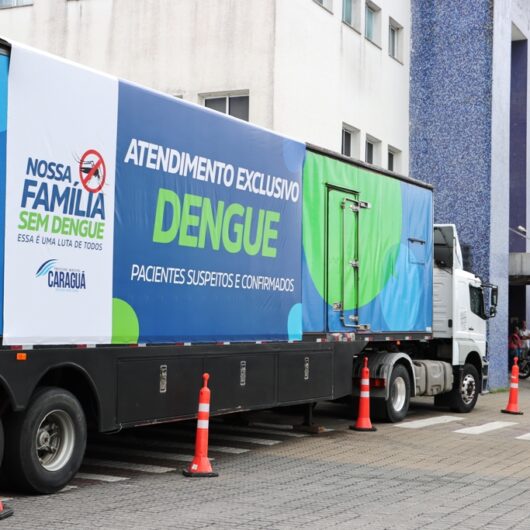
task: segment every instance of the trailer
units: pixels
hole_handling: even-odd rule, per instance
[[[463,270],[456,232],[452,224],[434,228],[430,185],[385,171],[186,102],[4,40],[0,55],[0,275],[0,335],[0,452],[4,452],[2,471],[14,486],[35,493],[50,493],[65,487],[82,464],[88,428],[102,432],[196,417],[196,393],[203,372],[209,372],[213,415],[355,397],[362,356],[369,359],[374,408],[386,419],[399,422],[406,415],[412,395],[433,395],[438,404],[469,412],[487,383],[486,319],[495,313],[496,289]]]

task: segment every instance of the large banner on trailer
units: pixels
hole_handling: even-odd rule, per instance
[[[8,82],[4,296],[4,344],[109,343],[112,333],[112,284],[114,204],[118,84],[116,80],[22,47],[12,46]]]
[[[46,344],[233,341],[301,339],[301,175],[305,146],[245,123],[27,49],[14,47],[11,58],[8,105],[4,320],[4,344]],[[35,78],[47,79],[47,83],[34,83]]]

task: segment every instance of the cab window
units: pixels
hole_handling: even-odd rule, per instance
[[[472,312],[483,319],[485,319],[485,314],[484,305],[483,294],[481,289],[476,287],[470,286],[470,307]]]

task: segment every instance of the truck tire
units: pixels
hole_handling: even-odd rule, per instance
[[[374,399],[373,404],[374,414],[377,418],[394,423],[402,421],[406,416],[409,407],[411,391],[410,378],[408,371],[403,365],[399,364],[394,366],[391,374],[389,386],[389,399]]]
[[[44,387],[37,390],[25,411],[11,414],[6,420],[5,470],[9,483],[19,489],[26,492],[44,494],[54,493],[66,486],[79,469],[85,452],[87,431],[85,417],[82,407],[75,396],[66,390],[53,387]]]
[[[471,412],[475,406],[477,401],[480,387],[480,378],[477,370],[472,364],[465,364],[463,368],[462,375],[460,381],[456,377],[456,385],[448,396],[450,409],[454,412],[467,413]]]

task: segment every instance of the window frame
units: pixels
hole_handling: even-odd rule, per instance
[[[230,92],[226,93],[220,93],[216,94],[214,93],[201,95],[202,103],[204,107],[209,109],[243,121],[250,122],[250,96],[249,92]],[[234,115],[230,113],[230,100],[233,98],[247,98],[248,106],[246,119]],[[220,100],[224,98],[224,111],[214,108],[207,106],[206,102],[209,100]]]
[[[388,34],[388,55],[402,64],[402,34],[403,26],[393,19],[394,18],[389,17]],[[394,43],[394,49],[392,54],[391,43],[391,37],[393,31],[394,37],[393,41]]]
[[[365,139],[365,144],[364,161],[368,164],[376,166],[381,167],[382,147],[381,140],[369,134],[366,134]],[[369,143],[372,147],[372,161],[370,162],[367,157],[368,153],[368,147]]]
[[[365,141],[365,161],[367,164],[374,165],[374,161],[375,143],[369,139],[367,138]],[[368,155],[370,152],[370,158]],[[370,150],[369,148],[370,145]]]
[[[381,48],[381,8],[376,4],[370,0],[366,0],[364,12],[364,37],[370,42],[380,48]],[[368,35],[368,28],[371,27],[371,33]],[[368,19],[372,20],[370,26],[368,24]],[[370,13],[370,18],[368,15]]]
[[[389,144],[388,143],[387,150],[387,169],[395,173],[399,173],[400,169],[401,155],[401,150],[400,150]],[[391,170],[389,163],[389,158],[391,154],[393,158],[393,167]]]

